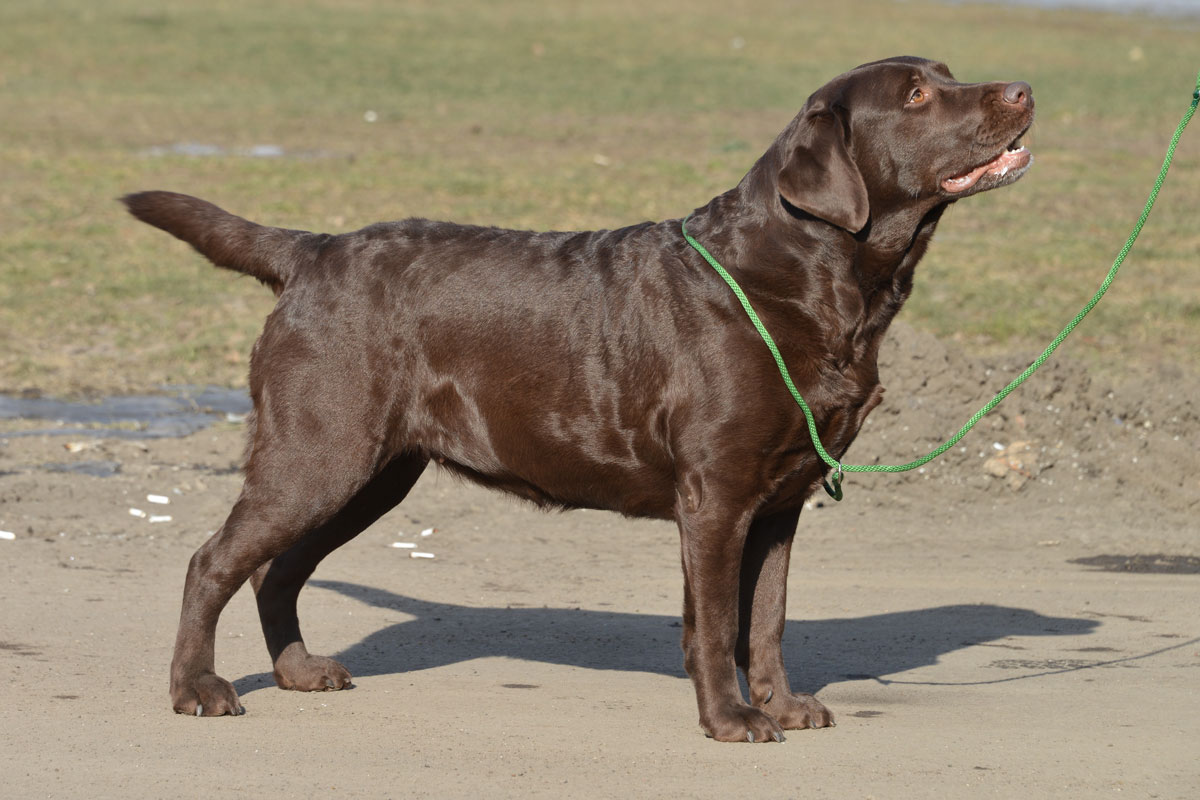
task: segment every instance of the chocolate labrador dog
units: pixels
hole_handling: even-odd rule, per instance
[[[784,729],[831,727],[834,717],[812,695],[792,692],[781,651],[789,554],[802,504],[828,470],[815,453],[802,414],[781,382],[774,361],[727,285],[682,237],[678,219],[609,231],[536,233],[408,219],[336,236],[259,226],[185,194],[146,191],[123,198],[132,214],[190,244],[215,264],[256,277],[279,295],[250,361],[251,415],[244,487],[224,524],[190,561],[169,689],[176,712],[207,716],[244,713],[233,686],[214,672],[214,633],[219,614],[236,589],[251,580],[278,686],[305,691],[348,688],[352,677],[339,662],[308,653],[297,622],[297,593],[320,561],[401,501],[431,460],[464,477],[552,508],[593,508],[678,522],[684,575],[683,650],[705,733],[721,741],[782,741]],[[1017,181],[1032,161],[1020,140],[1035,115],[1031,88],[1023,82],[958,83],[944,64],[910,56],[861,65],[818,89],[739,184],[695,211],[688,229],[738,280],[779,346],[830,453],[840,458],[882,395],[876,361],[881,338],[912,288],[913,274],[946,207],[958,199]],[[739,667],[748,681],[749,703],[738,688]]]

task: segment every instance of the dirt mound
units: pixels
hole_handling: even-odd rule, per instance
[[[1095,378],[1085,366],[1060,351],[951,450],[919,471],[890,476],[850,476],[853,483],[930,481],[942,485],[1009,495],[1016,493],[1053,502],[1110,505],[1115,513],[1140,513],[1149,508],[1174,513],[1195,513],[1200,504],[1200,377],[1162,368],[1120,381]],[[910,461],[937,447],[1033,360],[1037,352],[1004,357],[981,357],[903,324],[896,324],[881,351],[880,370],[887,392],[883,405],[873,413],[847,457],[849,463],[900,463]]]

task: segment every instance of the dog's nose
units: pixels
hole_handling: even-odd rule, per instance
[[[1019,105],[1027,107],[1031,106],[1033,102],[1031,86],[1025,82],[1021,81],[1010,83],[1006,86],[1002,94],[1004,101],[1010,104]]]

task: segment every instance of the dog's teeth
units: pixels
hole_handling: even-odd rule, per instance
[[[747,740],[751,743],[755,743],[755,737],[753,732],[748,730],[746,734]]]
[[[203,708],[202,704],[197,704],[195,715],[199,717],[203,715]]]

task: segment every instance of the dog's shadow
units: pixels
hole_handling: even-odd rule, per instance
[[[497,656],[599,670],[636,671],[683,678],[679,617],[565,608],[478,608],[420,600],[379,589],[341,581],[313,580],[308,585],[338,592],[375,607],[391,609],[413,617],[377,631],[333,656],[358,677],[415,671],[480,658]],[[861,617],[810,621],[788,620],[783,645],[796,690],[815,692],[834,682],[885,676],[936,663],[941,655],[969,646],[1020,636],[1070,636],[1090,633],[1099,623],[1093,620],[1049,617],[1024,609],[991,605],[955,605]],[[241,694],[273,683],[267,674],[245,676],[234,684]]]

